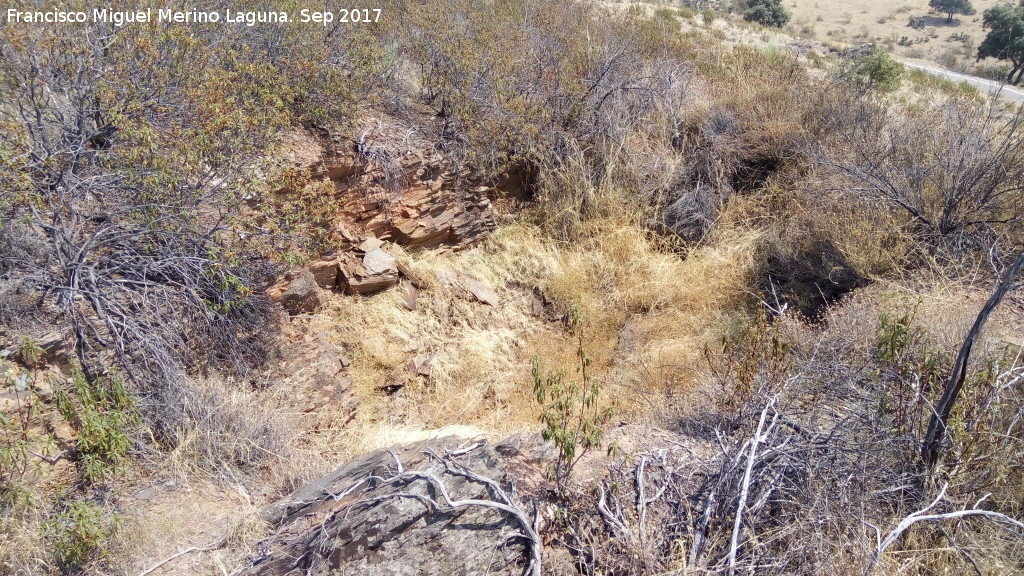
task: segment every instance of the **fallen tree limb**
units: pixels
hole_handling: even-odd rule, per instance
[[[941,455],[941,446],[945,438],[948,420],[966,380],[968,364],[972,349],[990,315],[1013,286],[1013,282],[1024,263],[1024,252],[1022,252],[1006,271],[1003,278],[980,312],[960,349],[952,371],[945,387],[943,395],[931,417],[921,451],[921,457],[926,471],[931,472]]]
[[[915,524],[922,522],[935,522],[974,516],[979,516],[993,520],[996,524],[1003,523],[1024,531],[1024,523],[1004,514],[992,511],[974,508],[946,513],[932,514],[927,514],[944,499],[948,484],[946,484],[935,499],[927,506],[907,516],[882,540],[864,572],[864,576],[869,576],[883,553],[896,540],[908,529]]]
[[[181,551],[157,563],[140,573],[139,576],[146,576],[150,574],[166,564],[182,556],[195,552],[202,552],[211,551],[221,547],[223,545],[223,541],[212,545],[204,547],[191,547]]]
[[[452,455],[439,456],[431,451],[425,452],[429,457],[442,463],[446,472],[486,486],[496,495],[497,500],[470,499],[454,500],[443,482],[437,475],[423,471],[406,471],[398,457],[389,451],[396,464],[397,470],[391,477],[371,476],[360,480],[337,495],[329,494],[336,501],[353,492],[359,487],[371,482],[379,483],[374,488],[406,482],[425,481],[435,488],[440,497],[436,499],[424,494],[418,494],[406,491],[367,497],[353,503],[353,505],[379,502],[390,499],[405,498],[419,501],[435,512],[448,513],[471,507],[493,508],[506,514],[516,521],[521,535],[528,543],[530,558],[523,572],[524,576],[541,576],[542,542],[535,528],[538,519],[531,520],[524,511],[519,508],[496,481],[476,473],[454,461]]]

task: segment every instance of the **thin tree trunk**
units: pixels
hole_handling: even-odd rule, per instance
[[[1012,85],[1016,85],[1020,82],[1021,78],[1020,72],[1024,71],[1024,65],[1016,64],[1014,66],[1007,76],[1006,83]],[[1017,76],[1016,80],[1014,79],[1015,73]]]
[[[1024,252],[1023,250],[1006,272],[1003,278],[977,317],[960,350],[941,399],[932,415],[922,447],[921,456],[927,472],[931,472],[941,455],[941,447],[946,435],[948,419],[964,385],[967,373],[969,357],[974,344],[989,316],[1010,289],[1017,274],[1024,264]]]

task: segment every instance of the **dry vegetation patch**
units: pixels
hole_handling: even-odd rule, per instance
[[[75,317],[68,336],[92,365],[65,397],[33,385],[40,411],[2,422],[0,567],[29,574],[69,570],[137,574],[169,558],[151,573],[229,573],[266,529],[254,512],[265,503],[367,451],[444,435],[497,438],[536,430],[547,406],[535,396],[531,359],[574,378],[580,364],[605,383],[594,410],[615,406],[606,441],[620,442],[628,457],[590,452],[567,487],[541,495],[547,540],[572,554],[577,569],[634,574],[740,571],[777,574],[860,573],[877,556],[877,573],[1012,572],[1022,566],[1020,536],[974,520],[915,529],[884,555],[876,538],[943,491],[937,511],[963,510],[985,495],[992,512],[1020,516],[1021,462],[1020,302],[1008,301],[995,317],[968,367],[968,392],[953,412],[941,466],[927,475],[917,462],[922,433],[964,333],[1021,239],[1022,112],[938,85],[939,96],[884,95],[772,32],[670,7],[431,0],[322,58],[356,86],[342,98],[352,106],[371,84],[387,93],[337,125],[322,124],[333,76],[311,74],[317,59],[292,61],[276,92],[259,93],[297,108],[273,121],[352,143],[355,157],[384,165],[382,180],[355,161],[345,175],[379,193],[361,205],[378,221],[390,219],[388,195],[407,185],[387,147],[350,130],[368,117],[407,135],[388,139],[444,157],[452,172],[416,183],[418,194],[501,194],[492,184],[513,172],[530,175],[520,197],[501,198],[497,229],[478,242],[429,250],[383,234],[367,252],[394,263],[394,286],[367,296],[309,287],[318,305],[278,316],[261,296],[277,268],[260,253],[293,264],[318,256],[294,251],[313,244],[336,256],[370,236],[340,208],[336,181],[279,190],[283,205],[265,199],[266,183],[235,189],[248,207],[224,211],[232,225],[204,237],[234,239],[209,246],[188,309],[196,324],[182,324],[174,305],[143,307],[130,332],[105,324],[123,339],[159,327],[177,353],[147,344],[112,348],[75,290],[41,265],[46,249],[67,260],[40,223],[31,246],[0,228],[0,315],[12,324],[56,312],[21,295],[48,279],[70,295],[59,302]],[[0,208],[22,217],[62,192],[37,170],[8,159],[17,142],[0,139],[0,157],[35,200],[0,194]],[[810,25],[860,26],[879,6],[809,8],[799,0],[789,8]],[[23,436],[51,438],[69,449],[68,461],[37,474],[17,467],[52,458]],[[107,281],[146,292],[148,263],[106,275]],[[283,160],[331,172],[326,142]],[[278,211],[287,234],[264,228],[251,206]],[[173,213],[180,227],[209,217],[209,204]],[[12,505],[10,488],[26,488],[38,506]],[[421,160],[403,151],[401,170],[416,175]],[[232,61],[222,64],[249,80],[262,74]],[[183,284],[170,283],[157,291],[165,305]],[[42,374],[40,362],[21,358],[19,371]],[[137,377],[132,387],[120,384],[118,365]],[[129,232],[145,229],[143,216],[123,224]],[[134,302],[127,292],[118,303],[123,318]],[[87,439],[96,435],[113,448],[100,452]],[[151,244],[118,241],[127,254]],[[102,227],[104,215],[90,213],[83,221]],[[647,450],[659,437],[676,448]],[[159,387],[140,378],[156,370]],[[156,250],[142,260],[163,262]]]

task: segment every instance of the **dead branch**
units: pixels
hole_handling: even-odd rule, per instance
[[[602,517],[612,530],[613,532],[622,537],[629,538],[629,532],[623,523],[616,514],[612,513],[607,504],[606,494],[602,484],[598,485],[599,494],[598,509]]]
[[[865,570],[864,575],[868,576],[885,550],[908,529],[915,524],[921,522],[935,522],[972,516],[979,516],[991,519],[997,524],[1002,523],[1008,524],[1024,531],[1024,523],[1004,514],[992,511],[974,508],[947,513],[931,514],[926,514],[934,508],[944,499],[949,484],[945,484],[936,498],[928,505],[920,510],[909,515],[900,522],[886,537],[879,545]]]
[[[737,506],[727,562],[729,575],[734,573],[736,556],[738,545],[738,540],[742,522],[742,515],[749,495],[751,475],[756,459],[757,446],[766,440],[776,421],[777,415],[773,417],[766,432],[765,423],[769,410],[773,410],[776,399],[771,398],[761,413],[756,431],[750,442],[746,470],[743,478],[739,502]]]
[[[431,451],[424,452],[431,458],[442,463],[447,473],[463,477],[473,482],[487,486],[498,500],[466,499],[454,501],[442,480],[434,474],[423,471],[406,471],[395,453],[389,451],[396,464],[397,471],[388,477],[372,475],[362,479],[337,494],[324,491],[336,501],[353,492],[360,487],[373,482],[379,483],[378,488],[382,485],[393,485],[417,481],[425,481],[434,487],[440,496],[439,500],[426,495],[409,492],[398,492],[364,498],[352,504],[374,503],[396,498],[405,498],[419,501],[435,512],[447,514],[469,507],[479,507],[499,510],[514,519],[519,528],[522,537],[527,540],[530,553],[530,559],[524,571],[524,576],[541,576],[542,542],[535,527],[537,519],[531,520],[524,511],[517,506],[496,481],[476,473],[456,462],[450,453],[442,457]]]
[[[643,541],[646,530],[646,521],[647,507],[660,499],[670,484],[672,479],[666,480],[652,498],[646,498],[646,494],[644,474],[647,462],[647,456],[641,456],[641,460],[636,470],[636,474],[637,496],[636,505],[639,518],[639,526],[638,530],[641,541]],[[661,456],[662,467],[667,467],[664,451],[662,451]]]
[[[963,387],[967,374],[968,363],[972,349],[990,315],[1011,288],[1014,280],[1024,263],[1024,252],[1022,252],[1007,270],[1002,280],[978,315],[960,350],[943,394],[930,420],[921,451],[921,457],[927,471],[932,471],[940,455],[940,447],[945,438],[948,419]]]
[[[212,545],[204,547],[191,547],[176,553],[155,564],[149,568],[140,573],[139,576],[146,576],[155,571],[164,565],[182,556],[195,552],[205,552],[214,550],[223,546],[225,541],[222,541]]]

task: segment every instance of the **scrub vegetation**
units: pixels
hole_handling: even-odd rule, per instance
[[[1009,574],[1024,571],[1024,456],[1021,303],[1014,291],[1024,230],[1024,107],[909,74],[887,52],[870,51],[850,60],[763,34],[761,26],[689,9],[569,1],[393,0],[377,22],[328,27],[297,23],[278,26],[54,24],[0,29],[0,574],[137,574],[188,548],[169,571],[218,574],[242,561],[265,530],[256,509],[362,452],[447,431],[473,434],[541,433],[558,447],[551,504],[559,511],[542,540],[571,554],[581,574]],[[388,121],[411,127],[394,142],[426,141],[469,193],[521,173],[529,176],[522,197],[500,198],[496,229],[476,244],[438,251],[391,246],[407,283],[371,296],[325,293],[318,311],[286,317],[267,292],[285,271],[343,249],[346,209],[333,188],[290,160],[296,138],[321,152],[349,142],[360,161],[393,169],[401,154],[369,144],[368,128]],[[620,421],[668,429],[705,441],[709,451],[684,483],[681,471],[665,473],[675,515],[653,531],[639,518],[569,530],[574,518],[597,506],[598,492],[576,474],[583,455],[608,451],[607,432]],[[339,350],[338,378],[311,388],[274,371],[283,365],[305,367],[312,333]],[[778,2],[746,2],[746,19],[783,27],[790,14]],[[459,298],[453,271],[490,286],[494,297]],[[985,10],[985,26],[1001,31],[1018,7]],[[322,393],[332,399],[312,410],[298,403]],[[342,413],[341,382],[358,407]],[[150,493],[151,486],[176,493],[171,504]],[[409,186],[400,174],[376,186]],[[942,2],[943,18],[962,9]]]

